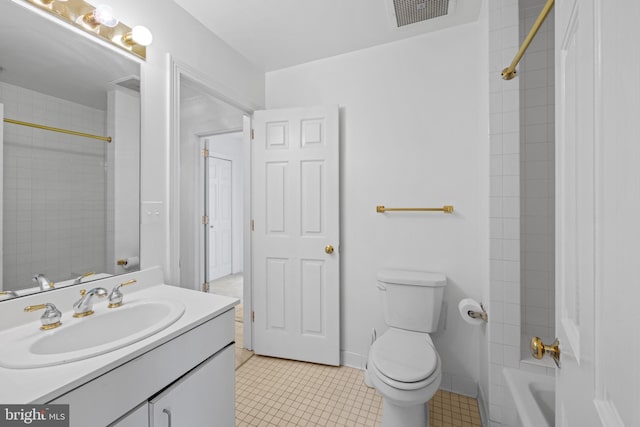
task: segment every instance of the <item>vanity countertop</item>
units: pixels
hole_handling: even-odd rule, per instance
[[[240,302],[237,298],[204,293],[163,284],[162,273],[158,267],[148,270],[91,282],[87,287],[105,286],[107,289],[122,281],[134,278],[141,284],[137,289],[128,289],[124,298],[125,303],[130,302],[160,299],[181,301],[187,309],[177,321],[158,333],[122,348],[86,359],[60,365],[39,368],[17,369],[0,368],[0,403],[6,404],[45,403],[96,378],[207,321],[231,309]],[[9,316],[8,311],[19,311],[14,316],[25,316],[21,311],[23,306],[56,300],[62,298],[48,292],[41,295],[28,296],[0,306],[3,317]],[[71,304],[63,305],[57,302],[63,314],[62,322],[71,317]],[[107,301],[99,301],[94,306],[94,310],[107,310]],[[32,315],[29,321],[35,329],[39,329],[40,319],[32,320]],[[72,292],[65,289],[59,292]]]

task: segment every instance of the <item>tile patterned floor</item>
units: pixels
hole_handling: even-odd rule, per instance
[[[236,371],[236,425],[240,427],[251,426],[379,426],[382,414],[382,400],[375,390],[367,387],[363,381],[362,371],[347,367],[335,367],[257,356],[253,356]],[[439,391],[430,402],[431,427],[482,427],[477,404],[475,399],[443,391]]]

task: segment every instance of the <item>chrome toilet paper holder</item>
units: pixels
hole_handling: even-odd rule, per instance
[[[467,311],[467,315],[471,318],[476,319],[481,319],[486,322],[488,322],[488,314],[484,307],[482,303],[480,303],[480,306],[482,310],[481,312],[472,310]]]

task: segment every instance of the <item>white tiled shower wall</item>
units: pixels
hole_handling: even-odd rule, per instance
[[[526,345],[531,336],[539,336],[546,342],[553,342],[555,329],[554,242],[554,212],[555,208],[554,193],[555,120],[554,113],[554,15],[552,10],[537,34],[523,58],[519,71],[522,91],[520,100],[521,140],[521,214],[522,308],[523,340]],[[545,3],[545,0],[529,0],[520,10],[520,37],[522,41],[533,25]],[[523,353],[527,354],[526,349],[523,345]]]
[[[527,190],[536,189],[536,184],[527,184],[526,168],[531,166],[526,158],[528,146],[521,143],[521,133],[527,134],[540,112],[536,105],[530,104],[531,110],[520,113],[522,105],[527,111],[527,101],[536,103],[534,93],[527,95],[526,90],[532,88],[532,83],[518,77],[507,82],[501,78],[501,71],[511,63],[520,46],[520,27],[525,26],[524,32],[530,28],[528,17],[524,23],[520,23],[520,8],[517,0],[497,0],[489,2],[489,23],[490,145],[490,300],[487,308],[489,313],[489,385],[482,398],[488,410],[490,426],[517,426],[517,416],[514,404],[504,381],[503,368],[507,367],[554,375],[554,369],[521,360],[522,314],[521,303],[527,304],[522,296],[526,296],[526,289],[521,290],[522,266],[532,266],[522,256],[521,247],[532,248],[520,235],[529,222],[521,205],[525,208]],[[526,3],[527,13],[530,7],[537,16],[542,9],[537,0],[535,6]],[[545,97],[545,105],[553,102],[553,98]],[[539,171],[531,169],[531,179]],[[539,73],[530,72],[530,77],[536,78]],[[553,79],[553,64],[551,63],[551,80]],[[553,117],[552,108],[546,117]],[[521,186],[521,174],[525,179]],[[550,213],[554,206],[548,206]]]
[[[5,290],[23,288],[30,283],[34,273],[42,273],[54,281],[65,280],[90,271],[103,272],[105,261],[105,142],[6,123],[4,129],[4,217],[2,228],[4,242],[3,265],[3,286]],[[0,81],[0,103],[4,104],[4,117],[104,136],[106,127],[106,112],[8,84]]]

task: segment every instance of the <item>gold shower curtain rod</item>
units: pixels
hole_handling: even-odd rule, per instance
[[[108,143],[112,142],[112,138],[107,136],[102,136],[85,133],[53,127],[37,124],[5,118],[4,117],[4,122],[30,127],[62,133],[83,137],[101,140]]]
[[[519,50],[513,60],[510,66],[504,69],[501,74],[503,79],[510,80],[516,76],[516,67],[527,49],[537,33],[539,29],[544,22],[554,4],[554,0],[548,0],[541,12]]]

